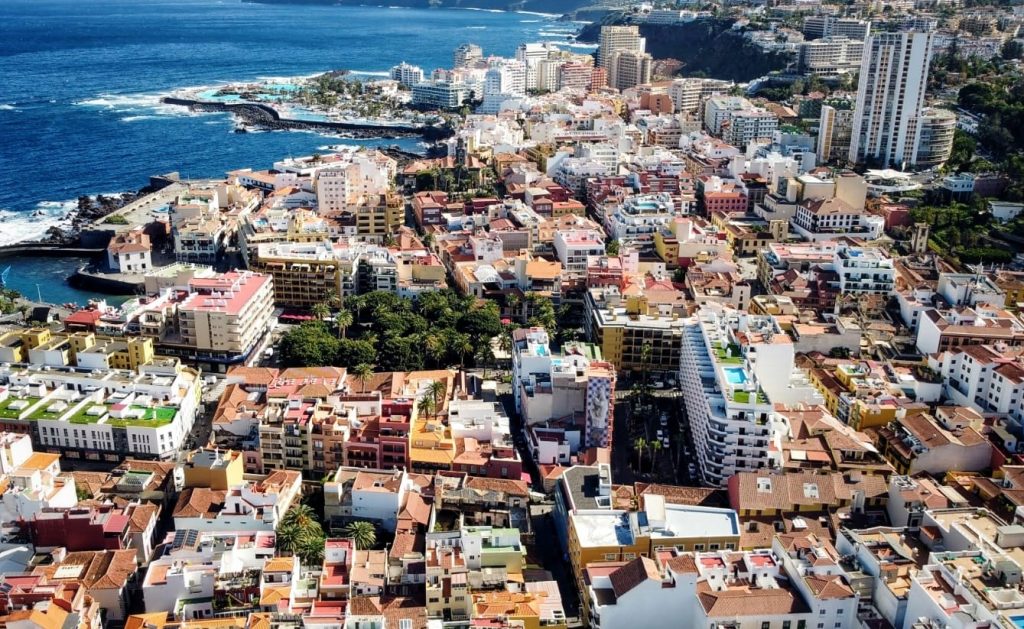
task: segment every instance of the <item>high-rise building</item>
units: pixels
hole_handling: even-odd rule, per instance
[[[620,90],[624,90],[650,82],[653,59],[649,53],[629,50],[621,50],[612,53],[607,66],[610,86]]]
[[[390,69],[390,78],[398,82],[403,85],[410,87],[425,80],[423,71],[420,67],[409,64],[404,61]]]
[[[858,40],[865,40],[870,33],[871,21],[852,18],[843,18],[825,15],[813,15],[804,18],[803,32],[806,38],[811,39],[834,36],[843,36]]]
[[[920,138],[920,119],[923,107],[928,75],[928,68],[932,50],[932,33],[919,31],[877,33],[868,38],[861,67],[850,149],[850,161],[882,167],[895,166],[900,168],[915,162]]]
[[[541,43],[523,43],[518,46],[516,50],[515,59],[525,65],[526,74],[525,77],[525,85],[526,89],[537,89],[539,81],[539,67],[542,62],[548,59],[551,53],[557,51],[557,48],[546,42]]]
[[[853,109],[839,109],[831,105],[822,105],[821,110],[818,133],[817,156],[820,163],[825,163],[835,161],[846,161],[849,155],[850,143],[854,113]]]
[[[453,63],[453,68],[461,68],[469,66],[483,59],[483,52],[481,47],[475,44],[468,43],[459,46],[454,52]]]
[[[914,164],[918,168],[928,168],[940,166],[950,157],[952,151],[954,137],[957,126],[957,117],[955,113],[949,110],[928,108],[923,111],[920,118],[920,138]]]
[[[831,36],[801,43],[799,47],[798,62],[799,71],[803,73],[828,76],[857,70],[860,66],[863,58],[864,42],[841,36]]]
[[[628,51],[645,52],[645,39],[639,35],[639,27],[635,25],[625,26],[617,26],[607,25],[602,27],[599,40],[598,65],[603,68],[608,68],[612,53],[619,51]]]

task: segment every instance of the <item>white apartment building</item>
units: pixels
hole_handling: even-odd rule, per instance
[[[593,229],[556,230],[553,241],[553,245],[557,259],[562,265],[563,272],[579,275],[585,274],[587,267],[587,261],[590,256],[602,256],[605,252],[605,237],[603,233]]]
[[[422,68],[406,63],[404,61],[390,69],[390,79],[397,81],[402,85],[409,87],[421,83],[424,79],[424,74]]]
[[[981,413],[1003,415],[1018,424],[1024,424],[1024,359],[1008,352],[1005,344],[963,346],[945,351],[929,358],[929,366],[941,375],[944,389],[944,396],[953,404],[967,406]]]
[[[778,128],[778,120],[775,115],[763,109],[755,107],[747,98],[728,96],[712,96],[705,101],[703,122],[709,133],[720,136],[727,143],[743,148],[755,140],[762,139],[770,140]]]
[[[920,119],[920,138],[914,164],[916,168],[923,169],[940,166],[948,160],[952,152],[953,142],[958,120],[956,113],[945,109],[927,108],[922,111]]]
[[[703,629],[782,629],[799,627],[844,628],[855,626],[859,597],[850,586],[848,577],[838,564],[839,556],[831,545],[812,536],[776,536],[772,548],[738,552],[729,550],[688,553],[675,548],[663,548],[652,558],[640,557],[621,567],[592,566],[588,570],[591,580],[586,592],[589,602],[591,625],[600,629],[628,629],[632,627],[667,629],[682,626]]]
[[[540,66],[543,61],[547,60],[552,53],[557,52],[557,48],[551,44],[546,42],[538,43],[522,43],[517,47],[515,55],[516,60],[524,64],[526,73],[525,80],[525,88],[527,90],[540,88],[539,73]]]
[[[349,208],[363,201],[377,197],[390,191],[392,182],[397,174],[397,162],[379,151],[361,151],[347,155],[348,159],[331,162],[315,171],[314,178],[318,213],[335,212]]]
[[[732,82],[723,80],[699,78],[681,78],[673,80],[669,88],[669,94],[673,102],[676,112],[685,113],[697,112],[700,108],[703,100],[713,95],[725,93],[733,86]]]
[[[166,460],[175,459],[192,427],[201,393],[199,373],[172,360],[141,365],[137,371],[109,370],[87,371],[71,368],[9,366],[0,368],[0,413],[3,423],[30,431],[37,449],[50,452],[60,452],[66,457],[117,460],[129,456]]]
[[[513,336],[513,394],[517,410],[523,416],[525,427],[582,413],[586,416],[582,447],[607,447],[611,442],[612,416],[614,404],[615,368],[611,363],[593,358],[586,345],[568,344],[560,355],[552,355],[547,334],[542,328],[518,329]]]
[[[653,241],[654,234],[659,231],[677,216],[674,203],[669,193],[657,193],[630,196],[620,203],[615,203],[610,209],[605,210],[603,220],[605,228],[610,237],[623,243],[646,242]]]
[[[224,587],[247,571],[261,571],[274,555],[275,537],[273,532],[242,533],[178,530],[162,555],[149,564],[141,584],[144,605],[147,612],[153,613],[162,611],[175,610],[185,619],[211,617],[213,613],[212,598],[218,586]],[[297,556],[289,559],[297,573],[299,568]]]
[[[855,71],[859,69],[863,58],[864,44],[863,40],[856,40],[841,36],[833,36],[800,43],[798,57],[798,65],[799,71],[807,74],[831,76]]]
[[[832,267],[839,277],[839,291],[845,294],[868,294],[889,295],[894,291],[895,271],[893,260],[880,249],[873,247],[859,247],[839,246],[835,250]]]
[[[527,67],[524,62],[516,60],[498,59],[491,61],[491,66],[485,73],[483,92],[483,102],[479,109],[480,113],[494,114],[500,111],[502,103],[508,100],[525,97],[527,87]]]
[[[274,300],[273,280],[271,276],[242,271],[234,271],[212,277],[192,278],[189,282],[189,295],[177,305],[178,327],[182,343],[195,351],[197,361],[207,356],[227,356],[232,359],[247,358],[268,333],[273,312]]]
[[[808,38],[815,38],[835,36],[844,36],[851,39],[864,41],[869,36],[871,24],[870,20],[863,20],[852,18],[843,18],[830,15],[813,15],[804,17],[803,32]]]
[[[475,44],[467,43],[459,46],[455,51],[453,57],[453,68],[463,68],[468,67],[483,59],[483,52],[481,47]]]
[[[680,363],[680,384],[703,478],[708,485],[723,486],[729,477],[740,471],[770,466],[769,449],[778,448],[786,429],[785,420],[773,413],[773,404],[819,404],[823,401],[803,372],[795,367],[795,352],[791,341],[773,317],[752,315],[709,303],[685,322]]]
[[[441,81],[425,81],[412,86],[412,103],[416,105],[430,106],[445,109],[455,109],[461,106],[473,90],[470,85]]]
[[[920,126],[932,49],[932,32],[903,31],[874,34],[867,39],[860,71],[849,160],[856,163],[870,162],[884,168],[891,166],[901,168],[916,161],[920,138]]]
[[[639,33],[639,27],[635,25],[607,25],[601,27],[598,52],[598,67],[608,68],[613,53],[617,51],[626,51],[645,52],[646,40]]]

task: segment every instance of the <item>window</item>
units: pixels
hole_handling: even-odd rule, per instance
[[[694,550],[698,552],[700,552],[704,551],[704,544],[695,544],[694,546]]]
[[[710,544],[709,546],[709,550],[712,551],[716,551],[720,549],[720,545],[716,543],[714,544]]]
[[[769,621],[765,621],[761,623],[761,629],[769,629],[771,628],[771,624]]]
[[[819,611],[820,616],[821,615],[825,615],[827,612],[827,610],[823,608]]]

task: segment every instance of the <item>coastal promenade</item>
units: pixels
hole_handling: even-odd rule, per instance
[[[129,204],[101,218],[95,220],[82,228],[80,235],[80,242],[82,247],[87,248],[100,247],[104,249],[109,242],[112,235],[128,231],[134,227],[148,224],[160,216],[159,210],[166,208],[183,192],[188,189],[188,182],[174,182],[156,191],[141,197]],[[121,216],[126,220],[123,224],[108,222],[111,216]]]

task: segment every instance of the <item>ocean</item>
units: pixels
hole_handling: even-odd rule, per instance
[[[301,76],[333,69],[348,69],[358,76],[379,77],[403,60],[430,70],[450,66],[454,47],[469,41],[483,46],[484,53],[511,56],[520,41],[562,41],[573,26],[542,15],[478,10],[389,8],[385,6],[264,5],[231,0],[1,0],[0,5],[0,245],[38,237],[62,221],[78,195],[116,192],[145,186],[150,175],[176,171],[184,177],[214,177],[238,167],[266,168],[282,157],[312,153],[332,144],[397,144],[416,151],[416,139],[356,141],[297,131],[236,134],[227,114],[193,114],[184,109],[160,104],[161,96],[178,89],[272,76]],[[39,288],[48,302],[82,301],[85,296],[55,279]],[[0,260],[13,266],[10,284],[35,297],[36,286],[18,279],[34,260]]]

